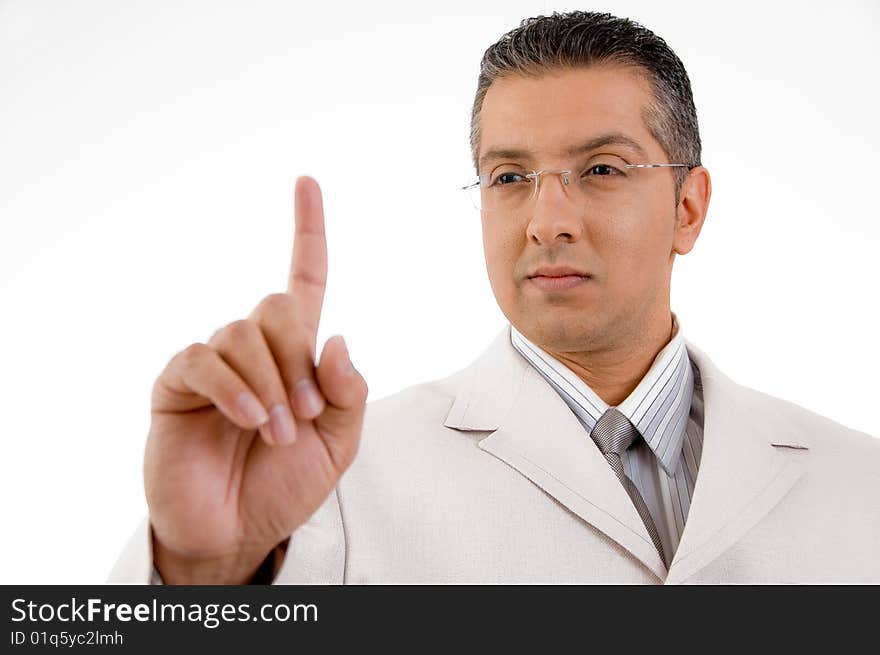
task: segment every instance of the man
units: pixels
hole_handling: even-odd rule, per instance
[[[177,583],[444,583],[448,582],[647,583],[879,582],[880,442],[791,404],[734,384],[690,341],[669,304],[673,260],[694,248],[712,195],[709,173],[700,163],[700,140],[689,80],[679,59],[660,38],[637,24],[605,14],[575,12],[527,20],[486,50],[473,109],[471,141],[479,181],[471,189],[481,211],[486,262],[493,293],[509,323],[479,359],[446,379],[416,386],[365,407],[367,384],[351,364],[342,337],[329,338],[315,367],[316,339],[327,269],[320,191],[313,179],[300,178],[295,189],[296,230],[288,293],[267,296],[248,318],[226,325],[205,344],[193,344],[173,358],[154,385],[144,473],[149,515],[118,562],[111,580]]]

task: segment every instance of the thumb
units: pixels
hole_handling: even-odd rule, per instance
[[[363,421],[368,388],[365,380],[353,366],[344,340],[341,335],[336,335],[327,340],[323,348],[316,370],[316,378],[322,394],[327,402],[323,413],[314,419],[315,427],[327,446],[330,453],[341,472],[353,459],[358,447]]]

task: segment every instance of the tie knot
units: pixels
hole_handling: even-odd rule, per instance
[[[638,432],[626,416],[613,406],[601,416],[591,432],[591,436],[599,448],[603,455],[611,453],[619,455],[629,447],[638,436]]]

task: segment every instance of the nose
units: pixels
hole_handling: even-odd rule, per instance
[[[564,187],[562,179],[556,174],[539,179],[535,197],[530,205],[531,215],[527,227],[528,238],[538,244],[551,244],[558,240],[573,242],[581,238],[583,234],[583,208],[570,196],[568,190],[572,187]]]

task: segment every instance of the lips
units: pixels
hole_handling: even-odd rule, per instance
[[[573,289],[581,286],[590,282],[590,277],[586,275],[576,275],[556,275],[552,276],[546,275],[537,275],[529,278],[529,283],[546,292],[555,292]]]
[[[564,266],[544,266],[534,269],[528,276],[529,278],[544,277],[551,278],[572,277],[590,277],[589,273],[572,267]]]

